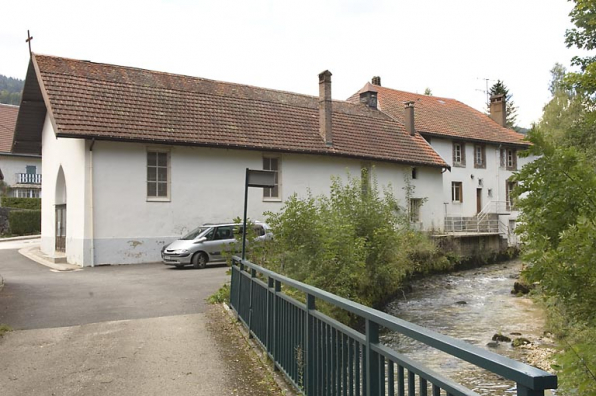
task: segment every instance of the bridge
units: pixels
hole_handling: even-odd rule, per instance
[[[232,261],[232,275],[230,303],[238,318],[266,352],[273,363],[275,370],[280,370],[299,391],[308,396],[337,396],[418,395],[477,396],[477,393],[382,344],[379,340],[380,329],[386,329],[396,332],[494,373],[515,384],[517,396],[537,396],[557,387],[557,377],[544,371],[433,331],[278,274],[235,256]],[[316,305],[321,303],[344,310],[362,319],[366,326],[363,334],[318,311]],[[283,290],[291,290],[304,294],[304,303],[293,298]]]

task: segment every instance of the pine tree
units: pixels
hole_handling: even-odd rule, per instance
[[[516,129],[517,107],[514,103],[512,99],[512,94],[510,94],[508,89],[502,80],[498,80],[489,90],[490,97],[497,95],[504,95],[506,100],[506,127],[512,129]],[[487,111],[490,112],[490,103],[487,103]]]

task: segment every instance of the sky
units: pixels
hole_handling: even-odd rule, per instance
[[[486,110],[486,79],[490,87],[499,78],[508,88],[518,109],[517,125],[527,128],[540,119],[543,107],[550,98],[548,88],[551,68],[558,62],[569,68],[570,59],[579,52],[564,45],[565,30],[572,27],[568,15],[574,3],[563,0],[225,0],[104,0],[100,1],[68,0],[0,0],[0,74],[25,79],[29,56],[26,40],[28,29],[33,37],[32,48],[34,53],[136,67],[318,96],[318,74],[326,69],[332,72],[332,95],[334,100],[344,100],[360,89],[374,76],[381,76],[382,86],[421,94],[429,87],[434,96],[453,98],[482,111]]]

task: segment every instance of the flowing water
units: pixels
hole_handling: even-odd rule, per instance
[[[385,310],[392,315],[433,330],[465,341],[477,346],[526,363],[528,349],[512,347],[510,342],[492,343],[493,335],[499,333],[512,339],[523,337],[540,345],[544,329],[544,312],[527,297],[516,297],[510,293],[514,283],[521,270],[521,263],[518,259],[507,262],[448,274],[438,275],[416,281],[412,284],[413,291],[391,302]],[[482,395],[515,395],[515,384],[500,377],[405,337],[394,333],[387,333],[382,336],[383,342],[409,357],[471,389]]]

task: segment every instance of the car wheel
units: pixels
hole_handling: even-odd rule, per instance
[[[206,265],[208,261],[208,256],[204,253],[201,252],[196,254],[193,257],[193,264],[194,268],[199,269],[205,268]]]

